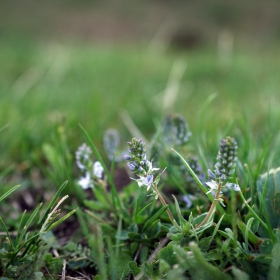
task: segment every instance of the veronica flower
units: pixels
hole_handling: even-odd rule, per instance
[[[87,146],[84,142],[78,149],[76,152],[76,162],[78,167],[82,170],[86,170],[90,162],[90,155],[92,152],[89,146]]]
[[[236,163],[237,159],[236,155],[237,153],[237,144],[235,140],[230,137],[221,140],[219,149],[217,157],[217,162],[215,165],[215,171],[208,170],[208,174],[211,180],[205,183],[211,189],[206,193],[211,193],[216,194],[219,189],[221,195],[223,189],[228,189],[236,191],[240,191],[241,189],[237,184],[228,182],[231,178],[235,170]],[[223,201],[221,197],[219,197],[219,201],[223,206]]]
[[[98,161],[96,161],[93,166],[93,175],[100,179],[102,178],[102,173],[103,175],[104,170],[100,162]]]
[[[118,161],[119,159],[120,158],[116,158],[115,155],[117,148],[119,145],[120,141],[120,137],[119,132],[115,129],[111,128],[106,131],[103,138],[103,142],[104,148],[106,152],[109,159],[112,160],[113,160],[115,156],[115,161]]]
[[[145,177],[140,176],[140,178],[138,179],[130,178],[132,179],[136,181],[137,181],[139,187],[144,186],[148,187],[147,188],[147,192],[149,190],[153,182],[153,175],[151,174],[149,175],[148,175]]]
[[[128,148],[130,155],[126,155],[125,154],[124,159],[128,161],[127,165],[130,170],[137,176],[138,176],[138,179],[131,178],[137,182],[139,187],[143,186],[147,187],[147,191],[151,188],[153,184],[157,184],[159,180],[160,173],[154,181],[154,177],[155,171],[159,171],[159,168],[154,168],[151,161],[147,160],[145,144],[142,139],[138,139],[133,138],[131,142],[128,142]]]
[[[83,189],[92,188],[94,187],[93,183],[92,183],[90,174],[91,173],[87,172],[85,177],[81,177],[79,181],[78,182],[78,183]]]

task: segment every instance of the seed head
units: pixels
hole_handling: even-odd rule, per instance
[[[208,174],[211,179],[214,180],[220,180],[222,181],[229,180],[232,176],[235,170],[237,158],[236,153],[237,155],[237,149],[238,147],[236,142],[235,139],[228,136],[227,138],[221,140],[220,145],[220,146],[217,157],[217,162],[215,165],[215,169],[214,171],[208,170]]]

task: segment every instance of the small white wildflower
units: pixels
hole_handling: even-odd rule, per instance
[[[81,170],[85,170],[86,168],[86,162],[90,159],[89,157],[92,152],[89,146],[87,146],[84,142],[78,149],[76,152],[76,161],[77,165]]]
[[[102,178],[102,175],[104,170],[100,162],[98,161],[96,161],[93,166],[93,172],[94,176],[95,176],[100,179]]]
[[[206,182],[206,186],[207,184],[210,188],[210,190],[205,194],[211,193],[213,190],[214,192],[218,189],[218,185],[216,181],[210,180],[212,181]]]
[[[92,188],[95,186],[92,184],[91,177],[89,172],[87,172],[85,177],[81,177],[79,181],[78,182],[78,183],[83,189]]]

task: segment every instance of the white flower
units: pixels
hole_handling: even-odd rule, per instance
[[[218,188],[218,185],[216,181],[210,180],[212,181],[206,182],[206,186],[207,184],[210,188],[210,190],[205,194],[211,193],[213,190],[215,193]]]
[[[93,173],[97,178],[101,179],[102,177],[103,172],[104,170],[100,162],[98,161],[96,161],[93,166]]]
[[[76,152],[76,161],[77,165],[81,170],[85,170],[86,168],[85,164],[89,159],[89,157],[92,152],[89,146],[87,146],[84,142],[78,149]]]
[[[159,170],[161,168],[153,168],[152,166],[152,162],[150,161],[146,161],[146,163],[148,167],[147,175],[151,174],[155,171]]]
[[[78,184],[84,189],[91,188],[95,187],[94,186],[91,181],[91,178],[90,173],[87,172],[85,177],[81,177],[79,181],[78,180]]]

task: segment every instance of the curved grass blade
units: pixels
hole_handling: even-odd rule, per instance
[[[54,196],[49,205],[47,209],[39,222],[38,221],[39,227],[43,227],[42,226],[47,218],[47,217],[50,212],[51,208],[55,205],[56,201],[60,194],[66,186],[68,182],[69,181],[65,181],[60,187]]]
[[[0,197],[0,202],[8,196],[13,192],[21,186],[19,185],[18,185],[14,187],[9,190],[3,195]]]

